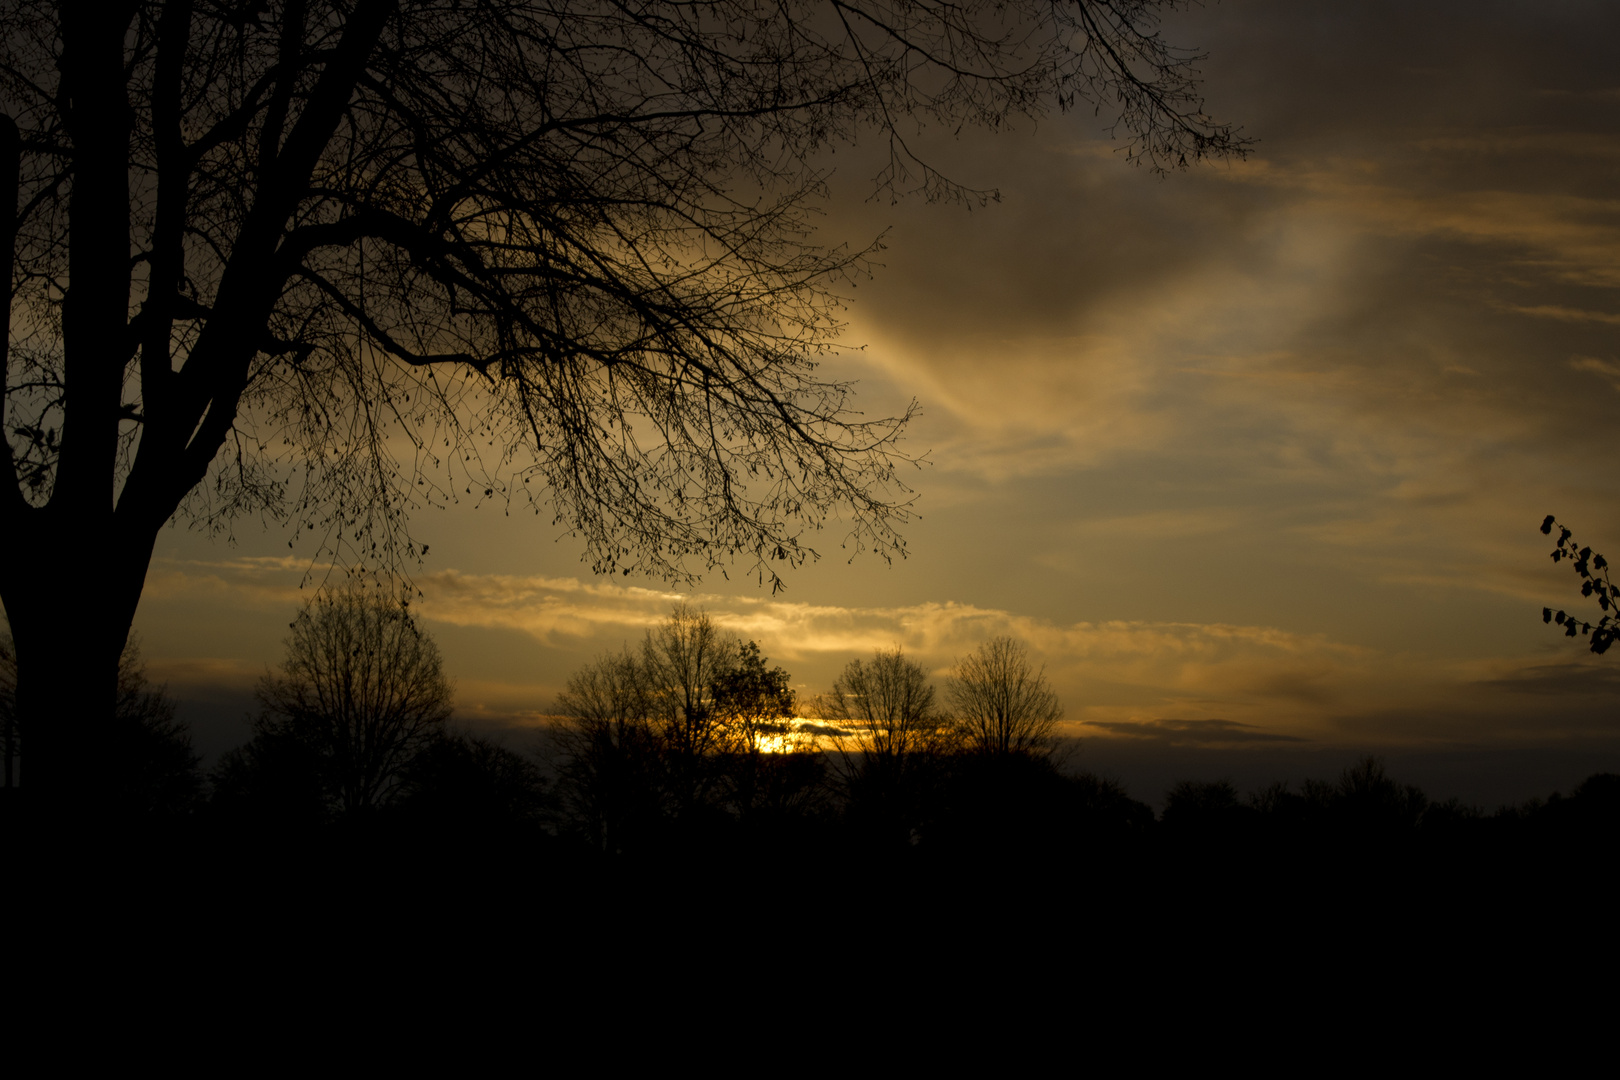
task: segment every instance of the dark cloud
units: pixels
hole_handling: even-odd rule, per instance
[[[1153,719],[1141,721],[1119,722],[1089,721],[1083,726],[1099,728],[1116,737],[1158,741],[1173,746],[1215,746],[1231,744],[1270,743],[1304,743],[1306,739],[1261,729],[1255,726],[1221,719]]]
[[[1543,664],[1525,668],[1508,677],[1481,681],[1480,687],[1515,693],[1547,697],[1582,697],[1601,696],[1620,701],[1620,668],[1582,664]]]
[[[836,726],[811,722],[802,722],[795,726],[795,733],[831,738],[840,738],[848,736],[849,732],[842,728]]]

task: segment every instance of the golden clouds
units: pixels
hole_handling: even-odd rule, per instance
[[[679,598],[708,609],[718,626],[741,637],[758,641],[772,659],[788,665],[803,693],[819,693],[848,659],[898,645],[938,675],[986,638],[1006,635],[1024,641],[1076,715],[1174,708],[1199,714],[1225,709],[1268,724],[1277,708],[1320,707],[1351,693],[1371,654],[1315,636],[1256,626],[1130,621],[1058,623],[999,609],[947,602],[887,607],[840,606],[701,593],[688,595],[641,587],[566,578],[440,571],[420,576],[416,609],[441,638],[458,630],[515,632],[531,640],[528,649],[505,645],[505,656],[528,654],[530,679],[481,677],[461,681],[467,708],[513,714],[543,712],[578,658],[638,640]],[[297,586],[308,567],[285,559],[240,558],[212,562],[167,560],[154,569],[157,598],[217,604],[269,623],[276,612],[292,613],[305,594]],[[258,672],[246,659],[163,659],[159,674],[178,683],[249,683]]]

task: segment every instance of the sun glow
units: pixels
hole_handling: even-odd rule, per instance
[[[793,716],[788,730],[761,734],[755,744],[758,752],[774,754],[801,752],[823,752],[836,749],[842,730],[834,727],[825,721]]]

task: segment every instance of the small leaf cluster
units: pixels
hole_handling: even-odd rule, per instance
[[[1541,526],[1541,533],[1549,536],[1556,527],[1559,535],[1551,557],[1555,563],[1568,562],[1582,580],[1581,592],[1583,597],[1594,597],[1604,614],[1595,624],[1577,618],[1561,610],[1543,609],[1543,623],[1555,623],[1563,628],[1566,637],[1589,636],[1591,653],[1602,655],[1620,636],[1620,588],[1611,583],[1608,561],[1589,546],[1580,545],[1570,530],[1559,524],[1554,515],[1547,515]]]

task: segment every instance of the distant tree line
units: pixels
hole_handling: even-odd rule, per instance
[[[1031,869],[1073,867],[1107,857],[1159,860],[1188,867],[1256,857],[1267,865],[1388,853],[1497,852],[1506,843],[1609,843],[1620,823],[1620,775],[1594,774],[1570,794],[1487,813],[1394,781],[1375,758],[1362,759],[1334,780],[1274,786],[1244,795],[1228,782],[1180,782],[1165,794],[1160,815],[1110,780],[1066,769],[1057,727],[1063,707],[1020,642],[991,639],[950,668],[939,694],[925,669],[896,647],[848,663],[826,693],[799,702],[786,673],[755,644],[724,634],[705,613],[680,605],[638,644],[600,657],[570,676],[546,740],[526,748],[504,745],[457,729],[438,648],[407,606],[381,589],[356,586],[319,595],[291,623],[282,665],[261,679],[252,738],[205,771],[164,687],[149,684],[133,644],[121,664],[116,724],[121,781],[107,804],[119,808],[118,828],[203,835],[222,842],[373,843],[410,851],[423,842],[520,863],[539,854],[609,867],[844,865],[886,868],[970,866],[989,861]],[[0,638],[0,714],[5,742],[4,810],[16,823],[27,792],[27,732],[16,730],[8,643]]]

